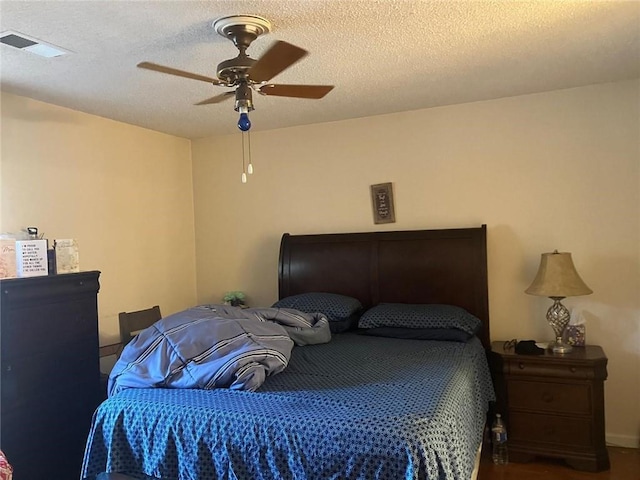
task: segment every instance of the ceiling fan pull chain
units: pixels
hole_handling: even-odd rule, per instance
[[[248,154],[248,162],[247,173],[251,175],[254,171],[252,163],[251,150],[250,131],[247,131],[246,134],[247,138]],[[244,136],[244,131],[243,134]]]
[[[246,131],[242,131],[242,174],[241,179],[242,183],[247,183],[247,178],[245,164],[245,135]]]

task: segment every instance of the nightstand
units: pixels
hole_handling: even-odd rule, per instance
[[[503,414],[507,424],[510,460],[516,462],[527,462],[538,456],[543,456],[560,458],[575,469],[591,471],[609,470],[609,458],[605,443],[604,394],[604,381],[607,376],[607,359],[601,347],[597,346],[574,347],[571,353],[560,355],[546,351],[541,355],[518,355],[511,349],[504,349],[505,342],[493,342],[490,360],[497,398],[497,411]]]

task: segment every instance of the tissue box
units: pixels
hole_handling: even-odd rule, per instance
[[[584,346],[585,344],[586,329],[584,324],[579,324],[575,325],[568,325],[564,331],[563,340],[567,344],[575,346]]]

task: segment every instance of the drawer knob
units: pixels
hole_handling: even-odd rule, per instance
[[[547,403],[549,403],[553,401],[554,397],[552,393],[548,391],[544,391],[542,395],[542,400]]]
[[[572,367],[574,366],[570,367],[570,371],[573,373],[575,373],[577,369],[575,368],[577,367]]]
[[[525,368],[525,364],[523,362],[519,362],[518,367],[518,368],[522,370],[523,369]]]

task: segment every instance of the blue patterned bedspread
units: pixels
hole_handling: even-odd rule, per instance
[[[475,454],[481,441],[488,403],[494,395],[484,350],[476,337],[467,343],[381,338],[348,333],[337,335],[328,344],[295,347],[288,367],[282,373],[268,378],[258,391],[165,389],[128,389],[102,403],[95,414],[83,464],[83,479],[93,479],[98,472],[119,472],[142,478],[146,475],[164,479],[195,480],[218,479],[266,480],[281,479],[389,479],[469,480],[472,471]]]

